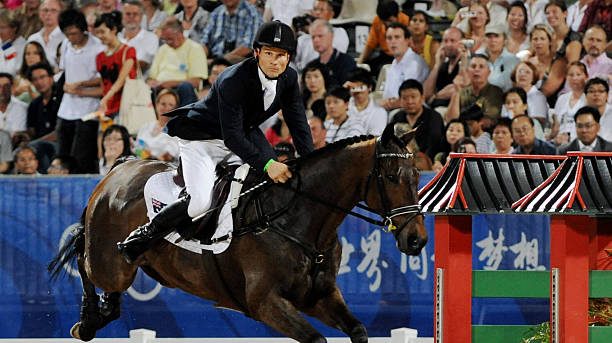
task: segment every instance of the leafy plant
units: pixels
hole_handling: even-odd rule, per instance
[[[550,322],[544,322],[533,327],[528,330],[524,335],[529,337],[523,337],[521,343],[550,343]]]

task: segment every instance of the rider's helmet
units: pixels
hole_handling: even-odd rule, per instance
[[[255,37],[253,44],[253,49],[258,49],[264,46],[274,47],[286,50],[292,55],[295,53],[297,45],[297,41],[293,30],[287,25],[279,21],[272,21],[263,24],[260,28]]]

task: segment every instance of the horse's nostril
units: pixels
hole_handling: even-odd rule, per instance
[[[410,247],[417,248],[419,245],[419,239],[416,235],[414,236],[410,236],[408,239],[408,243]]]

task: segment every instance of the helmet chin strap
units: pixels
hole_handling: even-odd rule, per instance
[[[268,76],[265,72],[261,67],[259,64],[259,59],[258,62],[258,67],[261,71],[262,72],[266,79],[271,80],[278,80],[278,79],[282,73],[278,76],[273,78],[273,77]]]

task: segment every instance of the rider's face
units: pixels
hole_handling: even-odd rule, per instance
[[[286,50],[270,47],[265,46],[255,51],[255,56],[257,56],[259,61],[259,66],[266,76],[270,78],[276,78],[285,71],[289,62],[290,56]]]

